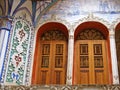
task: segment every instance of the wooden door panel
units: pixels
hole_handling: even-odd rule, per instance
[[[93,41],[94,56],[94,64],[95,70],[94,68],[95,72],[95,74],[98,76],[94,79],[96,79],[96,83],[101,84],[108,84],[108,80],[109,82],[108,77],[108,73],[107,64],[108,66],[107,61],[107,51],[106,53],[107,50],[106,49],[105,40],[95,40],[97,41]]]
[[[104,84],[105,83],[104,80],[105,82],[104,78],[105,80],[104,75],[104,71],[102,70],[95,70],[95,84]]]
[[[49,84],[50,83],[50,79],[48,77],[50,76],[50,72],[51,68],[50,69],[51,63],[50,64],[51,60],[51,52],[50,54],[51,50],[52,47],[51,42],[47,42],[46,44],[46,42],[42,42],[40,46],[40,56],[39,63],[40,61],[39,66],[39,67],[38,71],[39,69],[38,73],[39,72],[38,76],[38,80],[39,84]]]
[[[54,71],[53,80],[53,84],[65,84],[65,72],[60,70],[56,70]]]
[[[77,72],[77,74],[74,74],[78,77],[77,84],[107,84],[108,82],[107,62],[107,58],[106,54],[107,55],[106,51],[105,42],[104,40],[78,40],[77,42],[76,40],[76,44],[75,46],[77,47],[75,51],[76,51],[76,55],[75,60],[76,58],[76,64],[77,64],[76,66],[78,70],[76,70]],[[81,72],[78,72],[79,71]]]
[[[79,78],[80,82],[79,80],[80,84],[88,84],[89,82],[89,70],[80,70],[80,80]]]
[[[44,71],[46,70],[41,70],[40,73],[39,80],[39,84],[46,85],[44,84],[49,84],[50,81],[48,77],[50,74],[50,72],[48,70]]]
[[[66,56],[67,50],[66,42],[64,41],[43,41],[41,42],[40,59],[39,70],[38,79],[38,83],[41,84],[65,84],[66,66],[66,58],[67,60]]]
[[[52,82],[53,80],[53,84],[65,84],[65,81],[66,77],[65,79],[66,75],[65,77],[66,73],[66,58],[67,60],[66,55],[67,52],[65,51],[67,51],[66,44],[65,42],[55,42],[54,44],[54,48],[55,52],[54,50],[55,53],[53,58],[54,60],[53,64],[54,62],[53,69],[53,77],[55,77],[55,79],[53,78]]]
[[[90,58],[89,57],[90,49],[88,48],[89,46],[90,45],[86,42],[76,42],[76,58],[75,56],[77,63],[76,62],[77,66],[76,64],[77,68],[77,71],[76,69],[77,75],[76,73],[77,77],[77,81],[78,83],[76,84],[88,84],[89,82],[90,77],[89,73],[90,75],[89,66]]]

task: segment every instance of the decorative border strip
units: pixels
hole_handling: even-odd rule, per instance
[[[4,82],[4,84],[20,85],[27,84],[25,83],[29,84],[31,81],[30,76],[30,72],[32,71],[30,71],[32,59],[32,53],[33,49],[32,45],[34,40],[33,41],[34,37],[34,33],[33,26],[26,20],[20,17],[16,18],[14,18],[13,23],[13,27],[11,31],[12,31],[10,35],[10,40],[8,49],[8,53],[7,53],[4,66],[5,66],[4,71],[4,73],[2,77],[2,82]]]
[[[42,90],[90,90],[88,89],[93,90],[120,90],[120,85],[72,85],[74,86],[66,85],[46,85],[44,86],[36,85],[34,86],[2,86],[1,85],[0,90],[39,90],[37,89]]]

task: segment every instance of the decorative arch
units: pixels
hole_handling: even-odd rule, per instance
[[[38,65],[39,59],[38,61],[39,56],[39,52],[40,53],[38,49],[39,49],[41,45],[40,42],[42,42],[43,38],[42,40],[40,40],[42,36],[43,37],[47,31],[47,33],[52,33],[49,31],[56,32],[56,30],[61,31],[58,33],[63,33],[65,36],[65,38],[68,38],[68,30],[66,26],[64,24],[56,22],[48,22],[44,24],[39,28],[39,29],[36,35],[36,44],[34,57],[34,61],[33,64],[34,62],[33,67],[32,80],[32,84],[40,84],[38,80],[37,82],[38,76],[37,77],[38,71]],[[45,84],[49,84],[49,80],[48,82]],[[53,36],[53,34],[50,35]],[[50,41],[47,39],[46,39],[46,40]],[[58,42],[60,42],[59,39]],[[65,41],[66,43],[68,42],[66,41]]]
[[[74,23],[73,27],[74,33],[76,30],[79,26],[79,25],[83,24],[87,22],[87,23],[94,22],[96,23],[93,23],[97,25],[97,26],[101,25],[99,26],[102,27],[103,29],[103,27],[107,29],[109,32],[110,24],[110,23],[102,18],[94,16],[93,13],[89,13],[89,15],[88,16],[78,20],[78,21]],[[95,25],[92,25],[92,27],[95,26]],[[89,24],[88,26],[90,26]]]
[[[118,30],[118,29],[120,25],[120,18],[117,18],[116,20],[112,22],[111,27],[114,27],[112,29],[114,30],[112,31]]]
[[[85,29],[91,29],[89,28],[95,29],[99,31],[103,34],[106,39],[110,38],[108,37],[109,33],[108,28],[106,26],[99,22],[93,21],[87,21],[89,22],[85,22],[81,24],[75,29],[75,30],[74,36],[75,40],[78,34],[78,32],[80,32]]]
[[[63,24],[58,22],[48,22],[44,24],[39,28],[39,29],[37,33],[37,37],[39,34],[39,37],[45,32],[54,28],[54,29],[58,29],[62,31],[65,35],[67,38],[68,36],[68,31],[67,27]]]
[[[50,18],[46,18],[46,19],[41,18],[37,24],[36,23],[36,27],[39,27],[37,29],[38,31],[40,26],[41,27],[46,24],[48,23],[55,22],[53,23],[58,23],[58,22],[66,27],[68,31],[70,30],[71,26],[71,24],[65,20],[57,17],[55,14],[52,14]]]
[[[103,20],[93,16],[94,15],[89,15],[88,18],[83,18],[85,19],[80,20],[80,22],[78,22],[77,26],[73,27],[75,28],[74,34],[75,48],[74,55],[79,55],[81,53],[76,53],[78,51],[79,52],[77,49],[77,47],[79,48],[83,48],[81,46],[81,44],[84,44],[86,48],[86,45],[89,45],[87,46],[88,50],[94,50],[94,48],[90,49],[88,48],[93,47],[92,45],[96,44],[100,44],[100,42],[102,46],[105,46],[101,48],[107,49],[106,50],[107,56],[106,58],[107,58],[107,65],[104,67],[107,67],[108,71],[109,74],[107,74],[111,76],[105,76],[110,78],[106,79],[109,81],[105,82],[110,84],[111,82],[112,84],[112,80],[111,71],[112,73],[111,62],[110,50],[109,46],[110,48],[109,39],[109,30],[108,28],[110,27],[109,23]],[[92,39],[94,38],[90,39],[86,38],[86,40],[83,40],[81,39],[78,41],[77,42],[78,36],[82,31],[82,33],[87,35],[94,34],[95,31],[103,36],[102,38],[95,39],[96,38]],[[77,58],[81,58],[80,57],[75,58],[77,57],[75,56],[74,63],[73,81],[73,84],[79,84],[76,82],[78,82],[76,78],[75,72],[77,72],[76,69],[77,71],[77,67],[75,67],[77,63],[81,63],[76,61],[78,61]],[[91,84],[96,84],[96,81],[97,83],[97,84],[102,84],[102,81],[97,80],[99,81],[97,82],[97,81],[92,80],[94,81],[91,80]],[[90,33],[88,34],[84,33],[84,31]],[[94,51],[92,59],[94,57],[94,53],[95,53]],[[82,84],[86,84],[84,81]],[[91,51],[90,51],[91,53],[93,52]],[[92,78],[92,76],[89,77]],[[102,42],[102,40],[103,38],[103,41]],[[105,43],[101,43],[103,42],[104,42]],[[105,56],[106,56],[106,55],[103,55]],[[83,59],[79,59],[81,60]],[[81,68],[83,68],[82,66]],[[89,84],[88,82],[87,84]],[[103,85],[104,84],[105,84],[104,82]],[[95,41],[92,41],[93,40]],[[79,46],[80,44],[80,47]],[[84,73],[84,70],[83,71]]]

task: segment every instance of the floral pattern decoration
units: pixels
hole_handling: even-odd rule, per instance
[[[27,67],[27,61],[28,57],[27,59],[29,52],[28,54],[29,50],[29,43],[31,38],[30,37],[31,31],[30,27],[28,23],[21,19],[20,19],[16,21],[14,25],[12,37],[11,47],[9,56],[8,69],[7,67],[6,82],[9,83],[14,83],[19,85],[23,84],[24,79],[25,71]]]

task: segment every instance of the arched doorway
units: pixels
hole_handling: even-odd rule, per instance
[[[76,29],[75,34],[75,52],[74,65],[74,73],[73,78],[74,76],[73,83],[76,84],[109,84],[111,82],[110,79],[110,74],[111,72],[109,68],[112,67],[108,64],[110,63],[110,59],[108,49],[108,33],[107,28],[102,25],[101,23],[95,22],[86,22],[84,23],[83,23]]]
[[[44,25],[40,28],[37,35],[36,46],[35,54],[33,74],[32,84],[43,84],[41,85],[50,84],[65,84],[66,82],[66,76],[67,60],[67,34],[68,36],[67,30],[65,26],[59,23],[52,22]]]
[[[115,31],[115,35],[116,47],[117,58],[118,68],[119,78],[119,82],[120,80],[120,50],[119,52],[120,48],[120,22],[116,27]]]

